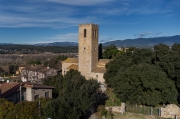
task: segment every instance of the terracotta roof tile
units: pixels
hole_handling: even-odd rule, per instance
[[[18,85],[20,84],[17,82],[11,82],[13,83],[9,82],[11,83],[6,83],[0,84],[1,93],[3,93]]]
[[[65,63],[78,63],[78,58],[67,58],[67,59],[61,62]]]
[[[53,89],[54,87],[46,85],[39,84],[35,83],[27,82],[26,83],[22,83],[23,87],[37,88],[42,89]]]
[[[111,60],[109,59],[100,59],[98,62],[97,67],[105,67],[105,65]]]
[[[40,84],[27,82],[20,83],[16,82],[9,82],[11,83],[6,83],[0,84],[1,95],[2,97],[6,97],[20,90],[20,86],[25,87],[23,88],[29,87],[35,89],[52,89],[55,87]]]
[[[99,73],[105,73],[106,72],[106,68],[104,67],[97,67],[93,70],[92,71],[92,72]]]
[[[5,97],[12,94],[13,93],[18,91],[19,89],[20,83],[16,82],[9,82],[11,83],[6,83],[0,84],[1,96],[4,97]]]
[[[78,65],[73,64],[68,67],[65,69],[70,70],[71,69],[78,70]]]

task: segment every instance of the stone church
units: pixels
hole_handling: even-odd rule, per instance
[[[109,62],[111,60],[107,59],[98,59],[98,47],[99,27],[97,24],[80,24],[79,26],[79,30],[78,47],[78,58],[69,58],[63,61],[62,64],[62,75],[65,75],[67,71],[71,70],[69,69],[74,69],[79,71],[87,80],[91,78],[95,79],[102,84],[105,83],[103,76],[106,71],[105,64]]]

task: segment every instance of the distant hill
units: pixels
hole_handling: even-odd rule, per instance
[[[104,46],[108,46],[112,44],[113,44],[118,47],[153,47],[155,45],[160,44],[162,44],[160,43],[165,44],[169,46],[174,45],[172,44],[176,43],[180,44],[180,35],[175,35],[177,36],[160,37],[150,38],[141,38],[133,39],[119,40],[107,42],[102,44]]]
[[[101,44],[104,46],[108,46],[112,44],[113,44],[118,47],[153,47],[153,46],[161,43],[165,44],[169,46],[173,45],[175,43],[179,43],[180,45],[180,35],[176,35],[174,36],[162,37],[146,38],[129,39],[123,40],[119,40],[111,41],[103,43]],[[44,43],[34,44],[34,46],[59,46],[63,47],[72,46],[78,46],[78,43],[76,42],[55,42],[51,43]],[[11,45],[15,45],[11,43],[0,43],[0,46],[5,45],[9,46]]]
[[[177,36],[160,37],[148,38],[143,38],[131,39],[121,40],[111,41],[103,43],[101,44],[104,46],[108,46],[112,44],[116,45],[118,47],[153,47],[153,46],[161,43],[165,44],[169,46],[173,45],[175,43],[179,43],[180,45],[180,35],[175,35]],[[78,46],[78,43],[76,42],[55,42],[53,43],[49,43],[35,44],[35,46]]]
[[[0,43],[0,45],[14,45],[11,43]]]
[[[78,43],[76,42],[54,42],[52,43],[45,43],[33,44],[36,46],[78,46]]]

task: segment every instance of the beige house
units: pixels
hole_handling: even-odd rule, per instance
[[[103,84],[105,81],[103,77],[103,76],[106,71],[105,64],[109,62],[111,60],[107,59],[99,59],[98,56],[98,44],[99,30],[98,32],[99,26],[95,24],[82,24],[80,26],[79,24],[79,29],[78,48],[78,58],[69,58],[62,62],[62,75],[67,74],[65,73],[71,69],[73,69],[77,70],[88,79],[92,78]]]
[[[6,83],[0,84],[0,98],[4,98],[8,100],[9,101],[16,103],[17,103],[24,100],[31,101],[33,101],[38,98],[43,97],[48,98],[52,98],[52,89],[54,89],[54,87],[40,84],[32,83],[24,83],[12,82],[8,82],[10,83]]]
[[[40,80],[49,76],[53,76],[57,75],[57,70],[47,67],[46,69],[46,67],[35,65],[37,66],[25,67],[20,69],[21,77],[22,82],[28,82],[26,81],[35,82],[40,82]]]

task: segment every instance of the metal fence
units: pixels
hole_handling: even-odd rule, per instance
[[[160,116],[161,110],[160,112],[160,108],[152,107],[143,106],[139,106],[127,105],[126,103],[125,111],[128,112],[136,113],[148,115],[155,116]]]

